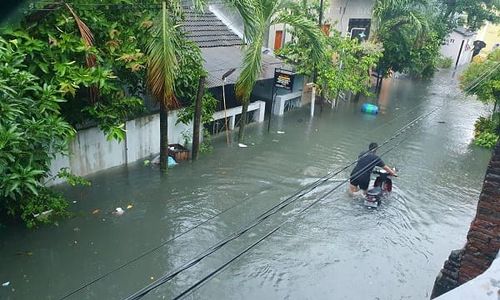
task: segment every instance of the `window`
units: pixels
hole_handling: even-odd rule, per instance
[[[350,34],[351,38],[356,38],[359,40],[367,40],[369,36],[371,23],[371,19],[359,19],[351,18],[353,19],[349,19],[348,32]]]

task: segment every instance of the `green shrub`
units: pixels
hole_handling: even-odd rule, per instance
[[[493,133],[487,132],[483,132],[481,133],[475,137],[474,142],[475,145],[480,146],[486,148],[493,148],[496,144],[499,137],[499,136]]]
[[[497,140],[499,136],[497,131],[500,125],[500,113],[495,113],[491,118],[481,117],[477,120],[475,124],[474,139],[474,144],[483,147],[487,148],[491,148],[495,145]]]
[[[42,83],[40,79],[29,72],[27,66],[23,64],[25,49],[20,49],[21,45],[13,41],[7,41],[0,37],[0,177],[0,215],[23,220],[28,227],[33,227],[36,223],[49,221],[48,213],[41,213],[52,210],[51,214],[57,215],[62,213],[67,204],[61,197],[43,186],[43,181],[49,172],[50,164],[55,155],[67,150],[68,142],[74,135],[74,129],[61,117],[59,103],[63,102],[60,91],[53,86]]]
[[[453,59],[451,57],[447,57],[441,56],[437,58],[437,67],[443,69],[447,69],[451,68],[451,67],[453,63]]]

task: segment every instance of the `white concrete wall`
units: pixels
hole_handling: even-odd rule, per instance
[[[325,19],[327,21],[331,24],[331,28],[333,28],[341,32],[342,36],[346,35],[348,30],[349,20],[350,18],[359,19],[372,19],[372,12],[375,0],[331,0],[329,10]],[[373,20],[371,26],[371,30],[373,30]]]
[[[52,177],[56,175],[60,169],[66,167],[75,175],[84,176],[113,167],[135,162],[159,153],[160,145],[159,114],[137,118],[126,123],[126,139],[120,143],[114,140],[108,141],[102,131],[96,127],[86,129],[78,131],[74,140],[69,144],[69,156],[58,155],[53,161],[50,170]],[[169,111],[168,126],[169,144],[177,143],[184,144],[183,131],[192,137],[193,125],[192,121],[187,125],[180,123],[176,126],[178,111]],[[261,101],[257,101],[249,104],[249,110],[257,110],[255,117],[256,122],[264,122],[265,102]],[[45,184],[52,185],[63,182],[58,178],[52,178]],[[231,114],[241,114],[241,107],[232,108]],[[213,116],[219,118],[223,112],[216,112]]]
[[[451,57],[453,60],[453,66],[455,66],[459,54],[462,41],[464,41],[464,45],[459,59],[458,66],[470,63],[472,57],[473,47],[473,43],[475,39],[475,36],[469,36],[467,37],[457,32],[453,31],[447,38],[445,41],[446,44],[441,46],[441,55],[445,57]]]

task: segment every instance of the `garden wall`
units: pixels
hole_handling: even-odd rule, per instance
[[[79,176],[84,176],[114,167],[131,163],[147,158],[159,153],[160,145],[159,118],[159,114],[154,114],[129,121],[125,123],[126,135],[125,140],[120,143],[114,140],[108,141],[102,131],[98,128],[94,127],[78,131],[74,140],[69,144],[69,156],[58,155],[51,165],[51,175],[57,174],[60,169],[65,167],[69,168],[72,173]],[[191,123],[187,125],[180,123],[176,125],[177,117],[177,111],[169,111],[168,126],[169,144],[177,143],[184,144],[184,135],[192,136],[193,124]],[[265,101],[255,101],[250,104],[249,111],[255,110],[254,118],[256,122],[264,122]],[[234,118],[235,115],[241,114],[241,106],[228,110],[228,118]],[[50,185],[54,185],[63,182],[58,178],[52,178],[45,184]],[[217,117],[220,112],[215,112],[214,117]]]
[[[102,131],[98,128],[94,127],[78,131],[74,140],[70,143],[68,156],[58,155],[51,165],[51,173],[56,174],[62,167],[68,167],[74,175],[84,176],[99,171],[118,166],[134,162],[158,153],[160,148],[159,133],[159,114],[155,114],[136,119],[126,122],[126,139],[120,143],[114,140],[108,141]],[[170,111],[168,119],[169,143],[184,143],[183,132],[192,135],[193,125],[175,124],[177,120],[177,111]],[[54,185],[62,182],[59,178],[48,181],[48,185]]]

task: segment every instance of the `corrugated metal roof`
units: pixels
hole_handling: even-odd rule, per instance
[[[204,59],[204,66],[208,73],[209,73],[206,82],[206,87],[208,88],[220,86],[222,85],[222,75],[232,68],[236,69],[236,71],[226,78],[226,84],[234,84],[236,81],[241,71],[241,64],[244,56],[243,49],[237,45],[232,47],[202,48],[202,55]],[[262,59],[262,71],[259,79],[268,79],[274,77],[274,69],[280,67],[284,67],[284,63],[271,55],[263,54]]]

